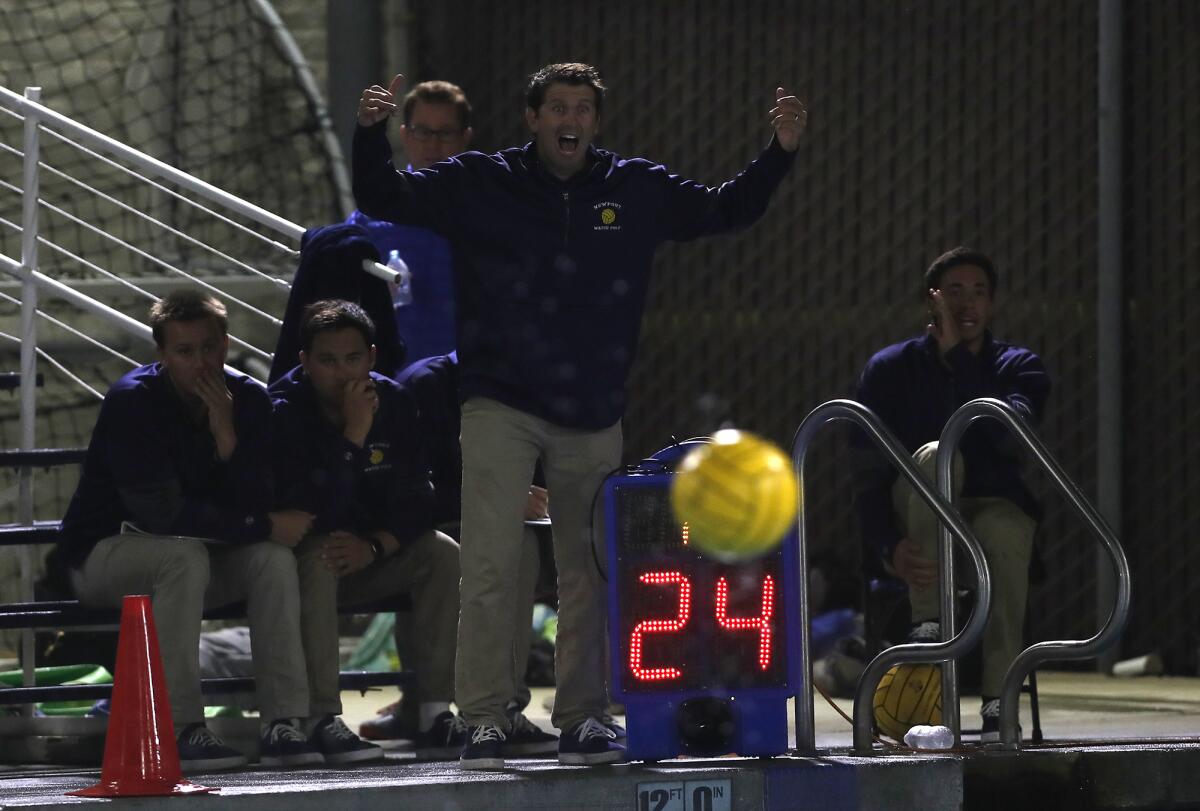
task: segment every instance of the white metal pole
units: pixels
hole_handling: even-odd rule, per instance
[[[112,138],[85,126],[30,99],[26,99],[0,86],[0,103],[28,117],[33,116],[57,132],[66,133],[90,147],[121,158],[142,171],[152,173],[204,198],[220,203],[238,214],[287,236],[298,239],[304,232],[304,228],[152,157],[136,150]]]
[[[22,265],[29,275],[22,283],[20,327],[20,406],[21,450],[33,450],[36,440],[36,388],[37,380],[36,332],[37,284],[31,279],[38,266],[38,211],[39,179],[38,172],[39,146],[38,118],[27,110],[24,126],[23,204],[22,225]],[[30,467],[18,470],[18,520],[22,525],[33,526],[33,472]],[[34,599],[32,547],[24,545],[20,551],[20,588],[22,601],[30,602]],[[26,628],[21,635],[21,653],[24,685],[34,685],[34,632]],[[39,101],[41,89],[37,87],[26,87],[24,97],[34,102]],[[26,711],[32,713],[31,705]]]

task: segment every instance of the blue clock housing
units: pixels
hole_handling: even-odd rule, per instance
[[[603,492],[608,571],[608,610],[611,651],[611,692],[626,706],[627,754],[630,760],[660,760],[680,755],[709,756],[733,753],[748,756],[770,756],[788,751],[788,699],[798,694],[800,685],[797,571],[795,530],[788,533],[776,549],[752,560],[729,562],[708,557],[689,543],[688,528],[677,523],[670,505],[671,470],[660,460],[649,460],[645,467],[607,480]]]

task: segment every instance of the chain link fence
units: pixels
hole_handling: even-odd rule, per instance
[[[935,255],[959,243],[990,253],[1002,273],[995,333],[1038,351],[1051,371],[1055,389],[1040,431],[1056,457],[1089,495],[1096,488],[1097,103],[1097,3],[966,0],[823,2],[618,2],[567,6],[547,1],[502,5],[466,0],[450,11],[429,0],[415,0],[420,79],[440,76],[460,83],[474,101],[479,148],[497,148],[528,140],[521,118],[523,78],[546,62],[574,60],[597,64],[611,89],[602,117],[602,146],[662,161],[682,175],[716,184],[735,174],[768,140],[767,114],[777,84],[799,93],[810,108],[810,126],[794,169],[762,221],[745,233],[661,250],[634,374],[626,430],[628,457],[642,456],[678,436],[706,433],[727,421],[786,443],[808,410],[827,399],[850,394],[860,368],[875,350],[921,331],[921,271]],[[1200,566],[1200,547],[1187,544],[1195,452],[1185,437],[1199,429],[1189,399],[1188,311],[1200,249],[1199,194],[1200,50],[1195,48],[1200,5],[1126,2],[1125,51],[1125,270],[1128,280],[1124,541],[1134,568],[1135,613],[1124,646],[1131,654],[1159,648],[1176,672],[1195,669],[1191,585]],[[1095,630],[1095,544],[1063,502],[1031,472],[1047,506],[1038,541],[1047,576],[1031,592],[1031,637],[1089,637]],[[814,555],[854,572],[860,555],[843,436],[834,430],[813,449],[809,479]]]

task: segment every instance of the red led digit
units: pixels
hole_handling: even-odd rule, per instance
[[[772,636],[771,619],[773,615],[775,590],[774,580],[770,575],[766,575],[762,583],[762,596],[759,617],[731,617],[727,615],[729,596],[729,584],[725,577],[719,578],[716,588],[716,619],[721,628],[734,631],[758,630],[760,635],[758,656],[760,669],[766,671],[770,666],[772,654]]]
[[[674,633],[684,628],[690,618],[692,597],[692,587],[688,578],[680,571],[669,571],[665,572],[648,572],[641,574],[638,581],[653,586],[678,585],[679,589],[678,611],[675,618],[670,620],[658,619],[641,621],[634,629],[630,637],[629,666],[635,677],[644,681],[661,681],[679,678],[683,674],[679,668],[673,667],[643,668],[643,635],[654,633]]]

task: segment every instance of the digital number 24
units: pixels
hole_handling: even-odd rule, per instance
[[[629,665],[635,677],[644,681],[666,681],[679,678],[683,672],[677,667],[643,668],[644,652],[644,637],[648,634],[665,634],[681,632],[689,622],[692,611],[692,583],[681,571],[646,572],[639,576],[639,582],[652,586],[678,586],[678,608],[674,618],[645,620],[637,624],[631,634],[629,652]],[[728,580],[723,576],[717,580],[715,595],[715,620],[720,628],[731,631],[757,631],[759,635],[758,661],[759,669],[766,672],[771,663],[773,644],[771,621],[775,605],[775,582],[769,574],[763,578],[759,616],[733,617],[728,616],[729,588]]]

